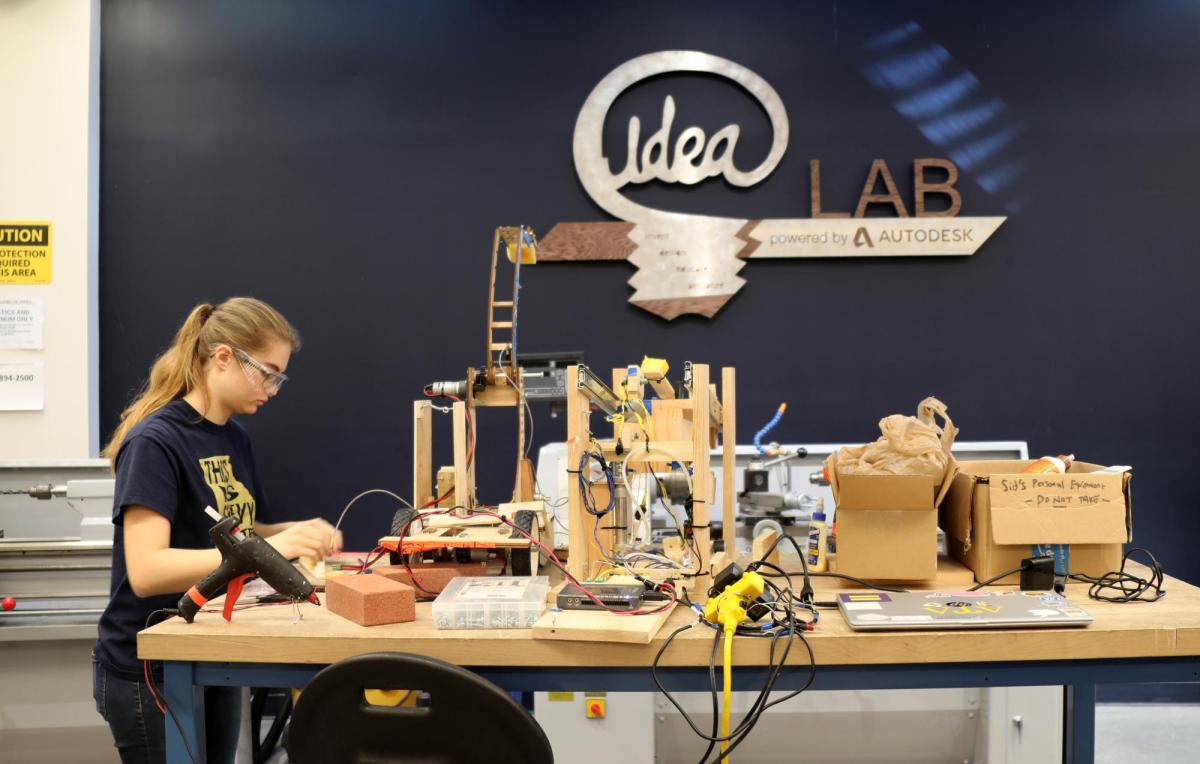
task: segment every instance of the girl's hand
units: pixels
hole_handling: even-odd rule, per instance
[[[342,535],[340,531],[335,532],[332,525],[322,518],[314,518],[309,520],[295,522],[285,529],[265,539],[270,544],[287,559],[291,560],[300,557],[306,557],[315,560],[322,560],[329,554],[342,550]]]

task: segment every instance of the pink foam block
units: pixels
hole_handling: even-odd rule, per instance
[[[325,603],[328,610],[360,625],[367,626],[411,621],[415,620],[415,589],[403,583],[373,573],[338,577],[327,579]]]
[[[439,563],[420,563],[412,565],[411,568],[416,577],[416,585],[402,565],[380,566],[374,569],[373,575],[379,575],[414,587],[418,584],[417,597],[428,597],[441,593],[454,577],[487,576],[487,567],[479,563]]]

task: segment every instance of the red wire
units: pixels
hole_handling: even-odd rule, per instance
[[[517,532],[536,546],[560,567],[565,577],[601,608],[617,615],[633,616],[659,613],[677,603],[674,587],[667,584],[663,584],[670,590],[671,600],[659,607],[651,610],[625,611],[612,609],[585,587],[565,569],[565,565],[549,547],[509,521],[501,515],[487,511],[475,510],[470,514],[494,517]],[[403,540],[413,521],[429,516],[448,513],[453,509],[444,509],[430,512],[422,512],[411,517],[399,534],[398,549],[402,549]],[[401,553],[402,564],[417,588],[429,594],[436,593],[421,586],[407,562],[405,554]]]
[[[148,661],[143,660],[144,674],[147,686],[150,691],[155,704],[160,712],[165,715],[166,712],[164,707],[160,701],[159,696],[150,677],[150,674],[148,666]]]

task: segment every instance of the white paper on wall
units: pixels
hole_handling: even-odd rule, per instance
[[[10,362],[0,361],[0,411],[39,411],[44,409],[44,367],[41,359],[32,359],[28,361]]]
[[[26,349],[39,350],[44,349],[44,300],[39,297],[25,297],[21,298],[0,298],[0,349]]]

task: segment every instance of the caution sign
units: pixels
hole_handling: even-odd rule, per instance
[[[52,258],[52,224],[48,222],[10,222],[0,221],[0,284],[51,284]]]

